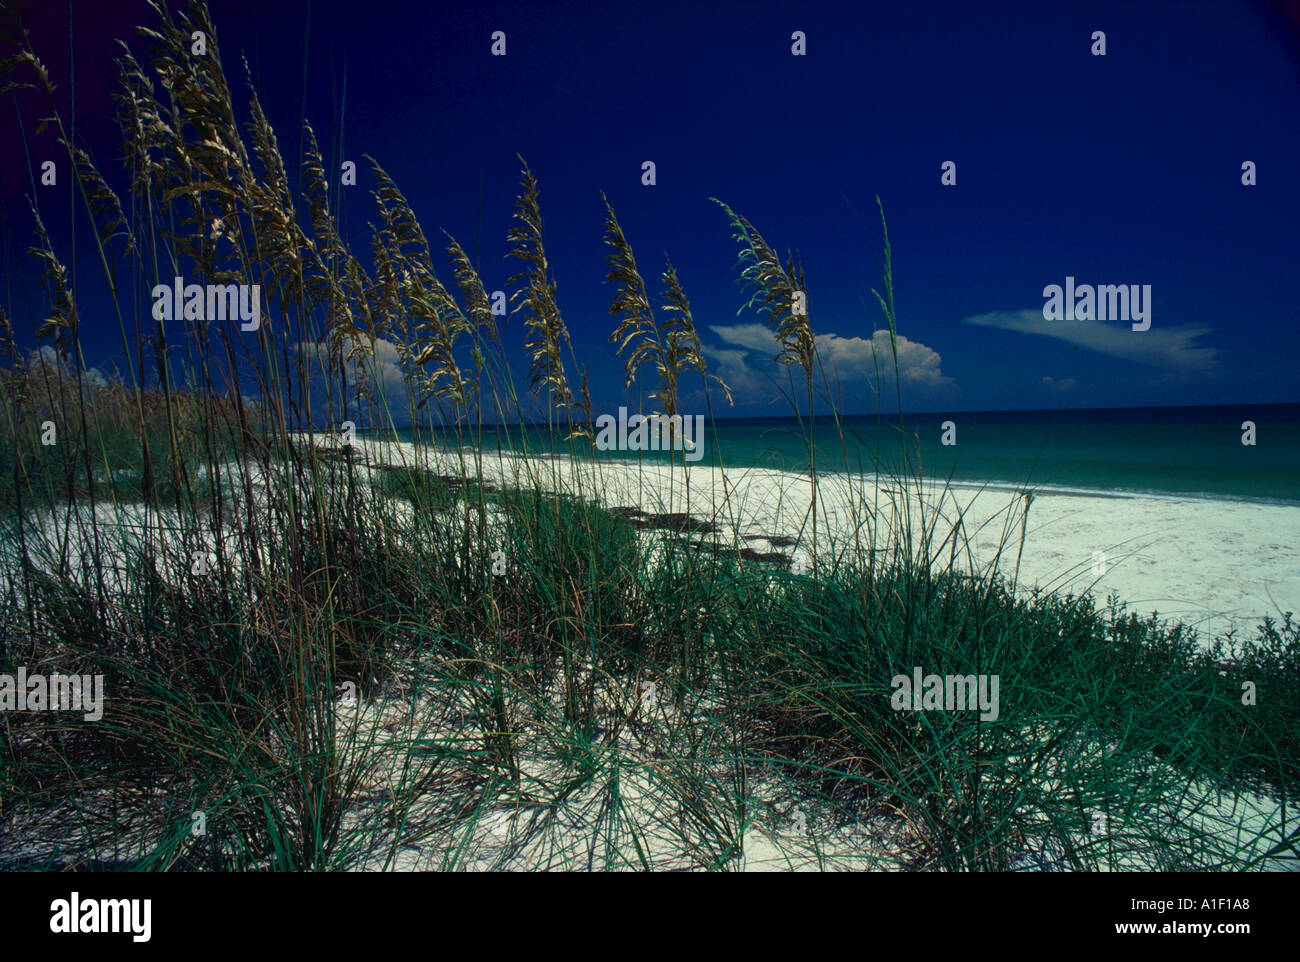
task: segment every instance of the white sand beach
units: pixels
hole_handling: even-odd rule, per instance
[[[1248,635],[1263,617],[1300,611],[1300,570],[1293,545],[1300,544],[1300,507],[1259,503],[1039,491],[1033,495],[1026,520],[1024,494],[1008,490],[958,485],[900,492],[894,481],[829,474],[819,478],[818,555],[827,560],[858,545],[883,548],[909,528],[915,541],[928,536],[931,557],[945,565],[955,546],[960,570],[983,572],[994,564],[1026,594],[1042,591],[1088,592],[1102,605],[1112,593],[1139,615],[1152,613],[1196,627],[1203,641],[1233,629]],[[484,481],[497,486],[532,482],[596,498],[608,508],[635,509],[650,514],[687,514],[716,527],[704,536],[733,547],[807,561],[813,552],[808,476],[763,469],[740,470],[629,461],[587,461],[492,453],[481,456]],[[471,454],[395,442],[363,440],[364,466],[419,465],[445,475],[476,470]],[[144,531],[146,513],[141,505],[104,504],[93,509],[100,530],[129,540]],[[73,557],[89,547],[90,530],[77,515],[43,512],[37,523],[51,545],[69,538]],[[125,572],[98,569],[97,578],[117,588]],[[170,512],[164,510],[151,524],[167,528]],[[316,444],[334,445],[333,436],[316,436]],[[260,498],[265,483],[253,486]]]
[[[929,531],[933,556],[947,558],[955,539],[965,569],[982,571],[994,563],[1025,592],[1057,590],[1091,594],[1102,604],[1113,593],[1137,613],[1158,615],[1196,627],[1204,640],[1234,628],[1246,633],[1266,615],[1280,620],[1285,611],[1300,612],[1300,570],[1293,547],[1300,543],[1300,507],[1243,502],[1039,491],[1032,497],[1025,522],[1025,497],[1010,490],[955,485],[945,491],[927,484],[922,498],[913,491],[905,498],[890,482],[825,474],[819,480],[819,554],[845,549],[855,535],[868,545],[874,527],[877,547],[903,528],[904,502],[910,503],[912,536]],[[532,474],[545,485],[596,493],[606,507],[635,507],[647,512],[683,512],[718,524],[717,538],[725,543],[741,538],[744,545],[759,551],[812,552],[809,477],[770,470],[739,470],[689,466],[689,501],[682,467],[648,462],[591,462],[491,454],[482,457],[483,478],[499,485]],[[376,464],[416,464],[419,456],[436,471],[458,471],[455,452],[417,451],[410,443],[364,442],[368,462]]]
[[[930,540],[931,556],[945,564],[957,544],[960,567],[981,572],[994,563],[1025,592],[1056,590],[1118,595],[1135,613],[1153,612],[1198,627],[1206,640],[1235,626],[1245,634],[1265,615],[1300,609],[1300,576],[1288,547],[1300,534],[1300,508],[1246,503],[1036,492],[1028,506],[1021,492],[966,487],[901,492],[890,482],[826,474],[820,479],[817,556],[827,561],[858,544],[883,548],[903,530]],[[492,454],[480,458],[483,480],[497,486],[538,484],[596,498],[607,507],[656,514],[687,514],[713,527],[693,534],[763,555],[812,556],[809,478],[770,470],[722,470],[629,461],[599,462]],[[473,869],[584,867],[593,860],[604,788],[593,783],[576,796],[561,820],[538,827],[538,809],[486,805],[450,850],[445,840],[389,830],[373,835],[375,850],[359,854],[358,869],[431,869],[449,862]],[[877,821],[838,823],[792,786],[771,775],[751,782],[747,793],[763,815],[743,828],[738,868],[753,870],[898,868],[904,863],[901,827]],[[463,725],[462,707],[404,691],[340,712],[340,744],[364,746],[366,774],[344,824],[358,830],[382,817],[383,807],[412,775],[402,764],[412,742],[434,738],[451,746],[478,736]],[[646,863],[657,868],[697,868],[698,854],[686,843],[696,836],[664,820],[677,783],[662,770],[671,750],[630,731],[619,739],[622,805]],[[1276,800],[1247,793],[1219,798],[1212,786],[1199,786],[1189,807],[1202,830],[1236,837],[1247,822],[1267,838],[1284,811]],[[478,471],[473,454],[368,440],[355,467],[363,475],[378,466],[421,465],[443,475]],[[150,520],[142,507],[99,505],[94,510],[101,534],[129,541],[147,528],[170,530],[170,511]],[[555,784],[562,773],[552,744],[519,744],[521,771],[535,785]],[[38,519],[45,540],[57,544],[66,537],[73,558],[88,550],[88,527],[74,516],[45,513]],[[125,585],[125,570],[88,573],[112,591]],[[409,817],[437,823],[438,792]],[[259,475],[252,490],[259,500],[267,495],[269,479]],[[1023,868],[1056,868],[1049,853]],[[189,563],[178,539],[174,564]],[[707,777],[723,785],[728,773],[720,769]],[[322,435],[314,443],[332,447],[336,442]],[[642,533],[647,540],[662,536],[651,528]]]

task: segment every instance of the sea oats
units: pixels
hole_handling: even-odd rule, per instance
[[[610,249],[606,256],[609,268],[605,281],[616,286],[609,312],[622,320],[609,338],[618,344],[618,353],[625,356],[625,388],[633,383],[641,366],[648,362],[654,365],[658,382],[650,397],[661,402],[664,415],[670,418],[680,413],[680,378],[685,371],[695,370],[707,379],[705,362],[687,299],[671,261],[662,277],[665,301],[662,319],[656,317],[631,247],[612,207],[602,192],[605,209],[605,243]],[[731,403],[730,391],[720,378],[714,377]]]
[[[467,402],[465,381],[455,358],[456,340],[470,329],[470,323],[434,271],[431,251],[423,230],[404,196],[380,165],[368,155],[378,186],[375,193],[384,227],[381,235],[387,248],[387,257],[395,270],[401,270],[397,289],[403,315],[414,321],[409,364],[413,380],[419,385],[419,407],[431,397],[445,398],[459,406]],[[432,362],[433,372],[425,374],[424,367]]]
[[[679,371],[694,369],[702,376],[706,390],[710,379],[720,387],[728,404],[734,403],[730,389],[720,376],[708,373],[701,345],[691,311],[689,302],[681,286],[674,266],[669,260],[662,278],[665,302],[662,309],[674,319],[666,322],[661,329],[661,337],[669,345],[674,358],[681,357]]]
[[[41,246],[29,249],[29,254],[44,265],[42,281],[50,301],[49,313],[36,332],[36,339],[51,339],[58,357],[66,359],[72,351],[78,340],[79,317],[70,284],[68,271],[55,254],[51,240],[37,209],[33,203],[32,211]]]
[[[813,371],[815,348],[807,306],[806,279],[801,265],[795,256],[789,254],[784,265],[776,253],[747,219],[736,213],[724,203],[714,198],[726,213],[735,231],[734,237],[740,248],[741,279],[754,289],[748,305],[765,313],[779,343],[778,363],[786,365],[798,363],[810,378]],[[796,312],[798,298],[803,300],[804,308]]]
[[[568,332],[556,301],[556,283],[551,275],[544,245],[538,183],[521,156],[523,166],[520,196],[516,200],[514,218],[517,222],[506,238],[513,246],[507,256],[524,261],[525,270],[507,281],[512,285],[522,282],[523,286],[511,296],[517,303],[515,312],[523,312],[529,333],[524,342],[531,359],[530,384],[535,390],[544,390],[548,398],[548,421],[552,408],[567,410],[573,396],[565,372],[563,355],[565,347],[572,353]]]
[[[810,470],[813,572],[817,572],[818,503],[816,449],[816,418],[813,382],[817,354],[816,343],[810,324],[806,280],[801,263],[795,255],[788,255],[784,265],[775,251],[749,221],[720,200],[712,199],[725,211],[734,230],[733,237],[740,249],[739,265],[741,281],[754,289],[747,305],[766,313],[779,347],[775,361],[788,368],[797,363],[805,373],[808,447]]]

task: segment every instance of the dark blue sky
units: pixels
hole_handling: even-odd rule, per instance
[[[610,331],[599,191],[606,191],[656,293],[665,251],[676,265],[715,370],[737,390],[737,415],[788,411],[768,380],[775,351],[735,283],[736,249],[715,195],[749,218],[775,247],[800,251],[808,274],[812,325],[839,371],[848,409],[871,411],[870,339],[883,322],[870,290],[879,285],[880,233],[874,197],[882,198],[893,243],[906,408],[968,410],[1297,401],[1300,180],[1300,43],[1293,6],[1273,2],[963,3],[423,3],[212,0],[224,63],[244,105],[239,55],[245,53],[292,170],[303,103],[331,162],[358,161],[360,185],[346,191],[343,211],[356,251],[367,261],[370,179],[361,154],[374,154],[406,193],[432,241],[446,228],[478,257],[487,288],[502,287],[518,265],[503,259],[522,153],[538,178],[560,305],[601,410],[625,400]],[[36,102],[24,95],[0,105],[0,181],[5,217],[3,299],[21,334],[40,322],[37,276],[22,252],[32,243],[26,146],[35,165],[59,148],[35,134]],[[107,99],[113,42],[153,16],[140,0],[73,4],[78,139],[120,183],[120,153]],[[1151,284],[1151,330],[1136,333],[1123,321],[1043,321],[1045,284]],[[116,321],[105,309],[94,249],[81,244],[77,267],[87,362],[107,368],[123,364]],[[39,52],[67,96],[68,4],[19,4]],[[42,212],[58,238],[67,236],[69,192],[37,188]],[[491,31],[507,32],[507,57],[489,56]],[[1092,31],[1106,31],[1107,56],[1090,55]],[[957,163],[957,186],[940,185],[940,164]],[[642,161],[656,162],[657,186],[641,186]],[[1257,164],[1258,186],[1241,185],[1241,163]],[[791,55],[792,31],[805,31],[807,56]],[[507,340],[522,343],[521,321],[511,320]]]

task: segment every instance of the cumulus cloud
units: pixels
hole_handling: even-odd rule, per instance
[[[61,359],[53,346],[43,345],[39,349],[30,351],[26,357],[29,370],[36,371],[43,367],[59,372],[66,378],[71,379],[77,371],[73,364],[69,361]],[[90,367],[79,372],[82,385],[88,389],[108,387],[109,379],[98,367]]]
[[[1130,325],[1095,320],[1051,321],[1044,319],[1041,308],[1014,311],[996,311],[965,318],[962,323],[1058,339],[1101,354],[1150,366],[1186,373],[1209,370],[1217,365],[1217,349],[1200,344],[1199,339],[1212,332],[1212,328],[1201,326],[1163,327],[1155,324],[1147,331],[1133,331]]]
[[[877,364],[883,374],[893,370],[894,352],[888,330],[877,330],[871,339],[856,337],[844,338],[834,334],[817,335],[816,340],[819,353],[828,368],[849,377],[875,375]],[[902,383],[933,388],[949,388],[955,386],[952,379],[943,374],[941,368],[942,358],[934,349],[901,335],[896,335],[897,365]]]
[[[709,363],[709,373],[719,375],[731,391],[736,405],[741,406],[763,403],[773,391],[772,382],[749,365],[746,360],[746,351],[735,349],[721,349],[705,345],[701,348]],[[696,403],[703,397],[701,392],[693,392],[690,396],[691,403]]]
[[[736,392],[738,404],[742,394],[757,396],[756,404],[774,400],[771,382],[764,372],[777,373],[770,366],[779,349],[771,328],[759,322],[725,326],[710,326],[711,333],[730,347],[723,349],[706,349],[706,353],[720,364],[718,372]],[[888,380],[895,366],[894,354],[888,330],[877,330],[871,338],[845,337],[832,333],[815,335],[817,351],[832,381],[875,383],[878,365],[882,380]],[[955,391],[956,383],[942,372],[942,359],[938,352],[926,345],[901,335],[896,335],[897,369],[902,384],[930,390]]]
[[[714,325],[709,328],[714,334],[726,343],[752,351],[765,351],[775,354],[778,349],[774,334],[768,326],[760,323],[747,323],[728,326]]]
[[[387,408],[397,423],[409,420],[409,397],[397,345],[393,342],[380,338],[375,340],[373,356],[361,357],[345,363],[345,372],[349,393],[359,385],[368,383],[375,402],[373,413],[378,414]],[[324,342],[302,341],[293,346],[306,360],[315,384],[313,390],[321,383],[323,366],[328,362],[328,347]]]
[[[405,379],[403,375],[397,345],[393,342],[381,338],[375,341],[373,357],[365,363],[365,373],[372,377],[390,399],[400,400],[404,405],[407,392]]]
[[[1057,379],[1050,376],[1045,376],[1040,380],[1040,385],[1046,388],[1062,392],[1067,392],[1073,390],[1077,385],[1077,380],[1074,378]]]

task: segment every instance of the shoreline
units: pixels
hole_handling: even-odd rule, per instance
[[[1132,612],[1183,623],[1197,630],[1205,644],[1235,628],[1252,633],[1267,615],[1279,623],[1286,611],[1300,613],[1300,567],[1294,563],[1294,545],[1300,542],[1300,510],[1284,505],[1036,490],[1026,520],[1024,491],[926,480],[918,491],[915,484],[830,474],[819,475],[818,552],[828,558],[841,549],[888,546],[890,539],[929,537],[932,559],[946,560],[956,539],[959,570],[984,575],[993,564],[1026,598],[1043,591],[1091,595],[1100,608],[1113,592]],[[662,528],[674,528],[688,538],[711,538],[726,549],[747,550],[746,558],[789,566],[801,551],[806,561],[811,555],[809,476],[766,468],[728,469],[689,464],[687,474],[665,462],[591,460],[489,451],[480,455],[484,482],[504,486],[538,483],[594,499],[613,513],[637,513],[642,536],[653,539]],[[475,452],[356,438],[369,467],[420,467],[442,474],[477,471]],[[135,507],[118,517],[104,504],[94,509],[100,524],[134,527]],[[339,449],[341,440],[332,434],[299,435],[322,450]],[[57,518],[31,519],[53,533],[63,526]],[[685,476],[690,477],[690,499],[687,503]]]
[[[1300,509],[1300,500],[1204,491],[1175,491],[1153,488],[1108,488],[1061,484],[1054,482],[1028,482],[1005,479],[945,478],[934,474],[925,478],[926,483],[944,483],[955,489],[996,491],[1010,493],[1031,492],[1037,497],[1046,495],[1108,499],[1137,499],[1164,500],[1176,502],[1246,504]],[[642,452],[646,457],[620,456],[621,452],[600,452],[599,456],[575,455],[567,451],[546,452],[539,450],[524,451],[517,448],[487,448],[483,455],[521,457],[543,460],[573,461],[580,464],[615,465],[640,464],[646,467],[680,467],[680,461],[671,461],[657,451]],[[758,470],[777,472],[808,480],[808,472],[767,465],[747,465],[741,462],[719,464],[712,462],[687,462],[687,467],[720,469],[728,472]],[[878,477],[886,479],[891,476],[867,472],[848,472],[836,467],[819,467],[818,478],[838,477],[870,481]],[[391,432],[373,433],[357,432],[357,444],[414,445],[407,439],[394,440]],[[449,453],[460,451],[471,458],[478,449],[467,445],[459,448],[451,444],[441,444],[424,439],[421,448]],[[311,437],[329,439],[334,435],[314,431]]]
[[[1023,592],[1060,589],[1091,594],[1101,606],[1112,591],[1135,613],[1177,620],[1198,629],[1205,642],[1234,628],[1254,628],[1268,615],[1279,621],[1285,611],[1300,612],[1300,569],[1294,564],[1294,544],[1300,541],[1300,511],[1294,506],[1260,502],[1033,488],[1023,549],[1017,557],[1023,519],[1024,489],[931,480],[906,485],[910,505],[904,505],[899,487],[869,476],[818,475],[820,551],[861,531],[869,508],[875,524],[901,535],[908,507],[918,515],[924,502],[927,523],[934,523],[934,543],[955,535],[975,572],[994,564]],[[692,499],[687,506],[681,464],[630,459],[589,459],[492,451],[481,453],[484,480],[499,483],[533,473],[545,483],[593,494],[608,508],[633,507],[669,513],[683,512],[717,522],[722,534],[747,545],[764,538],[781,549],[810,549],[808,475],[770,469],[687,465]],[[473,471],[477,451],[425,446],[358,437],[357,444],[376,465],[443,468],[463,457]],[[338,446],[335,435],[310,435],[322,447]],[[919,518],[911,517],[915,537]]]

